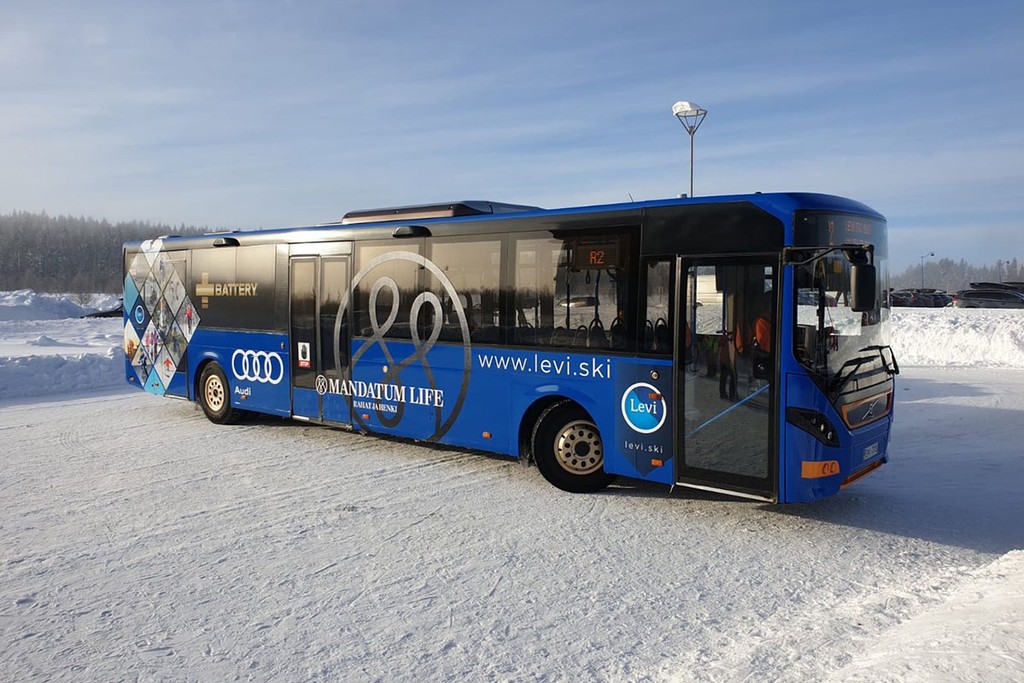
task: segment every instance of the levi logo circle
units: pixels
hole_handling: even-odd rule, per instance
[[[630,428],[639,433],[648,434],[657,431],[664,424],[666,417],[666,406],[664,398],[660,391],[653,385],[646,383],[635,383],[626,389],[622,396],[621,403],[621,410],[623,417]]]

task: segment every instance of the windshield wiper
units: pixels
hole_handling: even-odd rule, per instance
[[[891,377],[901,373],[893,351],[891,345],[870,345],[859,350],[862,351],[870,351],[874,350],[878,351],[884,369]],[[890,354],[891,365],[885,358],[883,351],[887,349]]]
[[[855,375],[862,366],[875,360],[875,356],[860,356],[847,361],[841,366],[832,380],[830,390],[837,395]],[[868,351],[877,351],[884,371],[891,377],[899,373],[899,368],[891,347],[886,345],[871,345],[860,349],[861,352]],[[885,359],[883,351],[889,349],[891,364]],[[850,369],[844,376],[843,371],[848,368]]]
[[[853,358],[845,362],[836,373],[832,380],[830,389],[832,393],[837,395],[840,391],[856,374],[859,369],[865,364],[875,360],[874,356],[860,356],[862,357]],[[849,367],[849,371],[844,377],[843,370]]]

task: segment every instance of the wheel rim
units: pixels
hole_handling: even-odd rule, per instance
[[[225,388],[220,378],[216,375],[212,375],[207,378],[204,390],[205,401],[210,410],[216,413],[221,411],[225,404]]]
[[[599,432],[594,424],[585,420],[577,420],[565,425],[555,438],[554,450],[557,461],[562,468],[568,472],[578,475],[585,475],[600,470],[603,464],[603,447]]]

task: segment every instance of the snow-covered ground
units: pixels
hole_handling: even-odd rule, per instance
[[[38,294],[28,289],[11,292],[0,292],[0,404],[6,400],[47,395],[63,395],[119,389],[123,381],[123,363],[121,318],[80,318],[83,314],[114,309],[119,303],[118,297],[107,295],[94,295],[88,305],[81,305],[66,295]]]
[[[901,365],[891,463],[834,498],[809,505],[773,507],[695,492],[625,484],[596,495],[569,495],[552,488],[534,471],[512,461],[365,437],[320,427],[267,419],[235,427],[213,426],[189,403],[153,397],[123,384],[119,319],[80,319],[71,298],[0,292],[0,680],[423,680],[1024,681],[1024,454],[1024,311],[896,309],[893,343]]]

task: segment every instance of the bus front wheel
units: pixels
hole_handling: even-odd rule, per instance
[[[548,482],[562,490],[575,493],[595,492],[608,486],[616,477],[604,473],[604,448],[600,432],[587,413],[574,402],[566,400],[552,405],[543,411],[536,423],[532,437],[532,452],[540,472]]]
[[[241,419],[243,412],[230,406],[230,388],[225,374],[220,365],[215,362],[210,362],[204,368],[200,377],[198,396],[199,402],[207,418],[211,421],[218,424],[229,424],[237,422]]]

